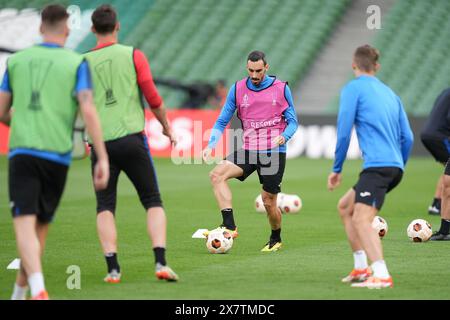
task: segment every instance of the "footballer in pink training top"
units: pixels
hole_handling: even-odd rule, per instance
[[[263,252],[277,251],[282,246],[281,233],[281,212],[277,206],[277,194],[279,193],[285,167],[286,157],[286,143],[294,135],[298,126],[297,117],[293,103],[292,95],[287,83],[266,74],[269,68],[264,52],[259,51],[252,51],[247,58],[247,70],[249,76],[237,82],[231,87],[225,104],[215,124],[207,147],[203,152],[203,157],[206,161],[210,156],[224,130],[237,109],[237,117],[241,120],[243,132],[243,148],[236,151],[229,155],[211,171],[210,176],[214,192],[223,217],[223,222],[219,228],[229,232],[236,238],[238,234],[233,215],[231,191],[227,183],[227,179],[236,178],[243,181],[256,170],[262,187],[261,194],[271,227],[270,239],[263,248]]]

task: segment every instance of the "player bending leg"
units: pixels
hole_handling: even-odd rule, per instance
[[[236,111],[243,125],[244,135],[244,143],[243,148],[229,155],[211,171],[210,177],[214,192],[223,220],[221,227],[231,230],[233,236],[237,237],[237,229],[234,219],[232,205],[232,194],[227,181],[233,178],[243,181],[255,171],[257,171],[262,188],[261,194],[268,216],[271,232],[268,243],[263,247],[262,251],[277,251],[281,246],[281,213],[277,206],[277,195],[281,190],[281,184],[285,167],[286,157],[286,143],[293,135],[298,128],[297,118],[290,90],[287,83],[266,75],[269,66],[266,61],[264,52],[254,51],[247,57],[247,69],[249,77],[243,79],[237,82],[230,88],[226,102],[215,125],[207,147],[203,152],[203,159],[208,160],[222,133]]]

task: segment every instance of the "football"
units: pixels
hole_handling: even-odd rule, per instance
[[[291,195],[285,194],[281,201],[281,208],[282,212],[287,213],[295,213],[299,212],[302,207],[302,202],[301,198],[297,195]]]
[[[209,252],[212,253],[220,253],[222,254],[228,252],[231,248],[233,244],[233,240],[232,235],[227,231],[222,229],[218,229],[212,231],[208,234],[206,242],[206,246]]]
[[[383,218],[379,216],[375,216],[372,222],[372,226],[376,231],[381,239],[386,235],[388,230],[388,226],[386,220]]]
[[[407,235],[411,241],[416,242],[423,242],[428,241],[432,234],[432,227],[430,223],[425,220],[421,219],[414,219],[409,225],[407,229]]]

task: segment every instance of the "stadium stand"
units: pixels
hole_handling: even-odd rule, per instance
[[[430,111],[437,96],[442,90],[450,85],[450,61],[448,57],[450,46],[450,1],[433,0],[429,1],[410,0],[408,1],[396,1],[383,23],[382,28],[378,33],[374,44],[381,52],[380,62],[382,66],[378,74],[379,78],[386,83],[402,98],[406,111],[410,114],[417,116],[426,116]],[[337,98],[330,104],[330,110],[336,112],[338,107]]]
[[[123,41],[142,49],[149,57],[154,75],[164,78],[176,78],[188,82],[199,80],[214,81],[223,77],[230,84],[245,76],[245,58],[250,51],[257,49],[265,51],[271,66],[270,73],[290,82],[293,87],[306,71],[350,1],[340,1],[326,0],[324,4],[314,0],[286,0],[281,7],[277,1],[248,0],[244,1],[232,0],[219,2],[210,0],[187,0],[182,2],[166,1],[156,1],[150,11],[142,18],[133,31]],[[161,87],[161,93],[169,106],[178,106],[182,95]]]

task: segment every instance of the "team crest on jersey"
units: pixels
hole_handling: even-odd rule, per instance
[[[250,106],[249,102],[248,104],[248,99],[249,99],[247,94],[246,93],[243,97],[243,103],[241,105],[242,107],[246,107],[245,108]]]

